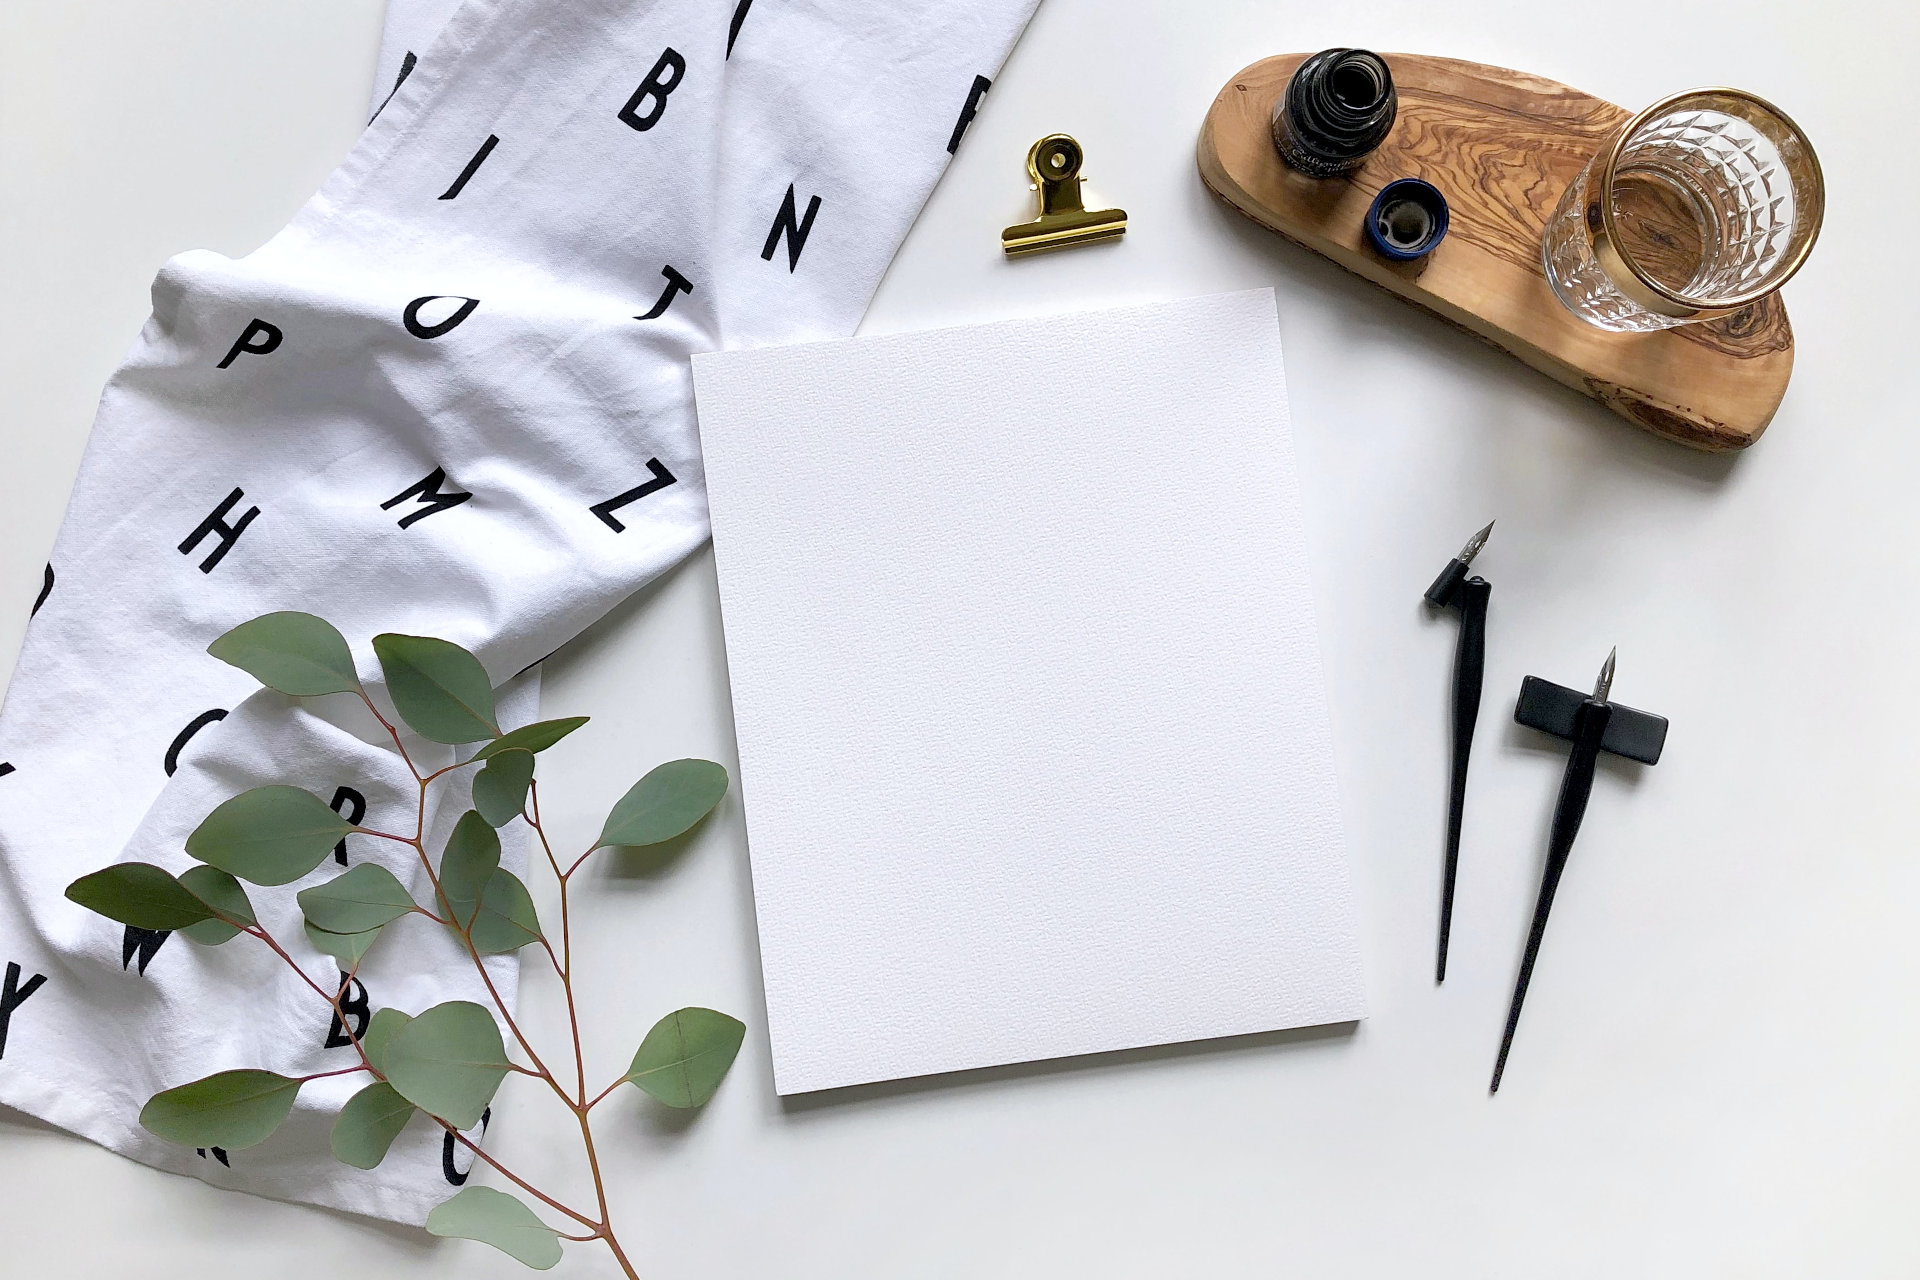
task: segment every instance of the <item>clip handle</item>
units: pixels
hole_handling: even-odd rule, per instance
[[[1077,140],[1066,134],[1053,134],[1039,139],[1030,149],[1027,161],[1028,170],[1039,192],[1042,217],[1085,212],[1080,188],[1083,153]]]

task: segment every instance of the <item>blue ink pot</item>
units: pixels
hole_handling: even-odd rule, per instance
[[[1445,236],[1449,225],[1449,210],[1445,198],[1436,187],[1420,179],[1404,178],[1387,184],[1372,203],[1364,222],[1365,234],[1370,245],[1383,256],[1395,261],[1412,261],[1430,254]]]

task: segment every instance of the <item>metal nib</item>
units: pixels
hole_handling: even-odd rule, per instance
[[[1490,521],[1488,525],[1471,538],[1456,558],[1461,564],[1470,565],[1481,549],[1485,546],[1494,527],[1494,522]]]
[[[1617,646],[1609,654],[1600,672],[1594,689],[1593,701],[1604,702],[1608,700],[1615,672],[1617,652]]]

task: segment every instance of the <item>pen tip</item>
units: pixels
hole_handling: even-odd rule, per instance
[[[1617,655],[1617,646],[1611,650],[1600,672],[1595,686],[1594,697],[1598,702],[1607,700],[1615,674]]]
[[[1487,542],[1494,527],[1495,522],[1491,521],[1470,539],[1457,558],[1464,564],[1470,564],[1474,558]]]

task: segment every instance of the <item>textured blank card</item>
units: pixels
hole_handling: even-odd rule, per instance
[[[1098,313],[694,358],[777,1090],[789,1094],[962,1069],[1360,1019],[1364,1001],[1272,292],[1264,290]]]

